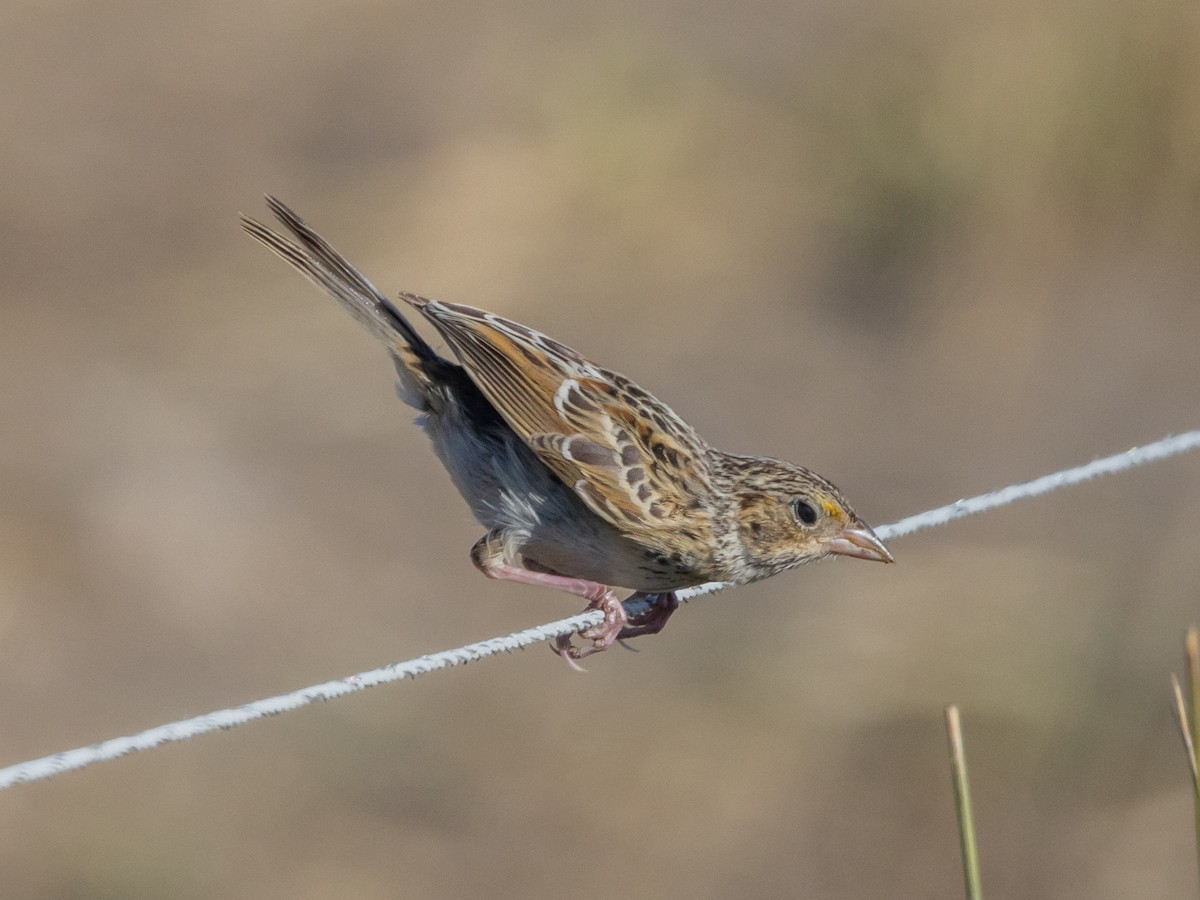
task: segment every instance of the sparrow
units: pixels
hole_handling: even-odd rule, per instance
[[[387,347],[396,372],[398,397],[416,410],[435,452],[477,520],[488,530],[470,549],[471,560],[486,577],[558,589],[583,598],[604,620],[579,632],[582,645],[565,636],[553,648],[570,663],[610,647],[615,641],[660,632],[678,605],[677,590],[707,583],[746,584],[831,555],[891,563],[894,557],[830,481],[803,467],[777,459],[728,453],[711,446],[664,403],[624,376],[592,362],[569,347],[529,327],[477,308],[401,293],[398,298],[429,321],[456,357],[441,356],[415,329],[398,307],[280,200],[268,195],[265,202],[289,236],[242,215],[243,230],[323,289]],[[649,611],[632,618],[616,594],[620,587],[649,602]]]

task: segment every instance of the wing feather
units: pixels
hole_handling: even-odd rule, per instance
[[[665,524],[698,540],[710,539],[712,532],[711,484],[707,476],[707,446],[692,429],[666,405],[623,376],[591,363],[569,348],[525,326],[474,308],[400,295],[436,325],[472,379],[507,422],[526,441],[542,461],[598,515],[629,535],[661,536]]]

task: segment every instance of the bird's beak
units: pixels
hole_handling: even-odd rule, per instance
[[[845,528],[837,537],[829,541],[827,545],[829,552],[856,558],[877,561],[885,563],[893,563],[894,559],[892,555],[867,524],[858,520],[853,526]]]

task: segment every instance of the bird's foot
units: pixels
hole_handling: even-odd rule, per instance
[[[574,646],[570,635],[558,637],[553,645],[554,650],[572,667],[581,670],[577,661],[608,648],[614,644],[631,638],[660,633],[679,605],[679,601],[674,591],[654,594],[636,593],[627,600],[646,600],[651,604],[649,609],[634,618],[630,618],[623,604],[609,591],[605,596],[595,600],[589,605],[589,609],[602,609],[605,613],[604,621],[579,632],[580,637],[590,641],[590,645]]]
[[[663,593],[634,595],[631,599],[648,600],[651,605],[649,610],[630,620],[617,637],[618,642],[632,638],[659,633],[679,606],[679,599],[673,591]]]
[[[621,636],[629,621],[623,605],[614,592],[606,589],[602,595],[592,598],[588,608],[603,611],[604,617],[601,622],[583,629],[578,633],[579,637],[591,643],[577,647],[572,641],[572,635],[560,635],[551,646],[572,667],[581,670],[576,661],[607,649]]]

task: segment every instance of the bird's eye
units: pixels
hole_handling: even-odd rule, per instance
[[[798,521],[807,526],[811,526],[816,523],[818,516],[816,509],[810,502],[802,499],[795,499],[792,504],[793,511]]]

